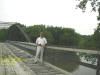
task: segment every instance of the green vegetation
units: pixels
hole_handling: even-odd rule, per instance
[[[35,26],[30,26],[25,29],[26,32],[29,36],[33,43],[34,42],[35,42],[37,37],[39,37],[40,32],[44,32],[45,36],[48,40],[49,43],[52,43],[54,40],[53,35],[46,29],[45,25],[33,25]]]
[[[99,22],[98,26],[93,35],[92,35],[86,40],[84,40],[80,42],[80,46],[82,46],[88,48],[93,48],[100,49],[100,22]],[[79,2],[80,3],[76,6],[81,9],[82,9],[83,12],[85,12],[86,8],[90,6],[88,5],[91,5],[92,12],[93,11],[97,13],[98,13],[97,20],[100,21],[100,2],[99,0],[78,0]],[[96,12],[97,11],[99,12]]]
[[[25,25],[18,23],[15,24],[8,29],[1,29],[0,32],[0,41],[2,42],[7,40],[18,41],[26,41],[25,37],[24,36],[16,26],[16,24],[20,25],[25,31],[28,34],[29,38],[33,41],[31,42],[35,42],[36,38],[38,37],[40,32],[44,32],[46,39],[47,37],[48,43],[48,44],[59,45],[63,45],[69,47],[87,48],[90,49],[88,48],[96,49],[100,49],[100,24],[99,22],[98,26],[93,35],[83,35],[76,33],[74,29],[70,28],[55,27],[51,26],[46,27],[45,25],[35,25],[26,27]],[[97,0],[78,0],[81,2],[76,6],[79,8],[83,10],[84,12],[86,8],[87,3],[88,4],[92,4],[91,5],[93,11],[98,11],[99,15],[98,14],[97,20],[100,20],[100,6],[99,8],[100,2]]]
[[[77,46],[81,38],[80,39],[81,35],[80,35],[73,30],[75,29],[67,28],[56,27],[50,26],[52,27],[48,26],[50,27],[45,27],[45,25],[33,25],[35,26],[30,26],[26,28],[26,31],[29,36],[32,40],[34,43],[37,37],[38,37],[40,32],[44,32],[44,34],[47,39],[49,44],[63,45],[70,46]]]
[[[83,10],[84,13],[87,7],[87,5],[89,5],[90,4],[92,11],[97,11],[98,9],[99,6],[100,8],[100,1],[98,0],[76,0],[80,2],[77,6],[79,8]],[[100,20],[100,17],[98,17],[99,18]]]
[[[6,40],[8,35],[8,30],[6,29],[0,29],[0,42],[2,42]]]
[[[79,48],[98,49],[100,48],[100,31],[99,33],[100,29],[100,23],[98,26],[93,35],[83,35],[76,33],[74,29],[70,28],[55,27],[51,26],[46,27],[45,25],[40,25],[26,26],[19,23],[16,23],[22,27],[32,41],[33,42],[35,42],[37,37],[39,37],[39,33],[42,32],[44,32],[44,34],[48,41],[48,44],[57,45],[59,45],[67,47],[74,47]],[[1,29],[0,32],[0,41],[12,40],[13,41],[26,41],[25,37],[24,36],[16,26],[16,24],[12,25],[10,28],[6,29]]]

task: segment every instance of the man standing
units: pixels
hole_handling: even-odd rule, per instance
[[[37,63],[39,55],[40,55],[40,62],[43,63],[43,57],[44,49],[47,43],[47,41],[45,37],[44,36],[43,32],[40,32],[40,38],[39,36],[36,40],[36,43],[37,49],[35,58],[34,63]]]

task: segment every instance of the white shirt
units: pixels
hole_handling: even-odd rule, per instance
[[[41,38],[42,37],[38,37],[36,40],[36,43],[43,45],[47,44],[47,41],[45,37]]]

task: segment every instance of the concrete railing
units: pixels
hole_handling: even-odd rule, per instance
[[[84,53],[95,54],[100,55],[100,51],[94,50],[82,49],[69,48],[61,47],[51,46],[47,46],[47,48],[57,50],[69,51],[74,52],[79,52]],[[12,41],[12,42],[16,42],[26,44],[37,46],[36,45],[35,43],[23,42],[16,41]]]

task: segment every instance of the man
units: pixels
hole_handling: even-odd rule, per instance
[[[40,32],[40,38],[39,36],[36,40],[36,43],[37,49],[35,58],[34,63],[37,63],[39,55],[40,55],[40,62],[43,63],[43,57],[44,49],[47,43],[47,41],[45,37],[44,36],[43,32]]]

